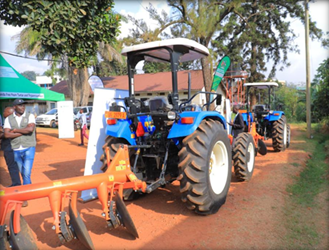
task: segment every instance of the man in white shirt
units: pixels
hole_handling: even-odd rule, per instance
[[[80,146],[84,146],[84,137],[88,139],[89,141],[89,137],[86,132],[87,128],[87,120],[86,115],[87,114],[83,113],[83,109],[80,109],[80,114],[79,118],[81,126],[80,134],[81,138],[81,144],[78,145]]]
[[[6,118],[4,124],[4,132],[6,138],[11,138],[11,145],[14,152],[14,156],[20,171],[23,181],[23,185],[31,184],[31,172],[34,160],[36,143],[35,130],[35,117],[31,114],[26,114],[25,109],[25,101],[21,99],[17,99],[13,101],[13,105],[15,112],[11,115]],[[20,137],[13,138],[8,135],[14,133],[22,134]]]

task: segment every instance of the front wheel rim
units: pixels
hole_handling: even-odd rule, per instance
[[[209,169],[209,175],[210,185],[214,193],[218,195],[218,194],[222,193],[225,187],[227,182],[227,178],[229,169],[228,164],[228,153],[225,144],[221,141],[217,141],[213,148],[210,156]]]

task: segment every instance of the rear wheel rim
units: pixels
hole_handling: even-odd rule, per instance
[[[287,126],[288,125],[284,124],[284,131],[283,135],[284,139],[283,137],[284,143],[285,146],[287,143]]]
[[[227,177],[229,169],[228,168],[228,157],[227,150],[225,145],[222,141],[218,141],[214,146],[211,153],[210,157],[209,168],[209,173],[210,185],[214,193],[218,195],[218,194],[222,193],[226,185],[227,181]]]
[[[254,160],[255,152],[253,144],[250,142],[248,146],[249,160],[247,164],[248,171],[251,172],[253,170],[254,164]]]

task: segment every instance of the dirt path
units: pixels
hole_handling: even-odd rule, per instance
[[[205,217],[196,215],[186,209],[180,198],[178,181],[165,188],[161,188],[150,194],[131,202],[126,202],[128,210],[137,228],[140,239],[134,240],[123,227],[109,232],[104,219],[101,216],[101,205],[97,200],[83,204],[79,203],[78,208],[94,243],[95,249],[281,249],[284,243],[285,228],[282,219],[282,209],[284,205],[287,184],[291,182],[291,176],[298,175],[308,155],[299,149],[302,142],[294,139],[299,132],[292,128],[292,138],[290,148],[283,153],[274,153],[268,140],[269,153],[265,156],[257,156],[255,170],[252,180],[247,183],[236,182],[233,178],[226,204],[214,215]],[[38,128],[37,151],[32,176],[33,183],[83,175],[87,147],[78,147],[79,139],[77,131],[74,139],[57,139],[57,129]],[[52,229],[52,216],[47,198],[29,201],[29,206],[22,210],[23,215],[33,231],[40,249],[82,249],[82,245],[77,241],[73,241],[63,246],[59,246],[59,239]],[[0,157],[0,168],[1,184],[6,186],[10,184],[8,172],[6,170],[2,151]]]

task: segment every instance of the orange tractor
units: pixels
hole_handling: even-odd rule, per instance
[[[118,152],[111,161],[109,154],[109,149],[107,149],[108,167],[105,173],[87,176],[76,177],[41,183],[32,184],[7,188],[0,186],[0,249],[38,249],[30,228],[21,213],[22,201],[48,197],[53,216],[53,228],[62,243],[70,242],[73,239],[77,239],[88,249],[94,249],[93,243],[85,226],[77,210],[77,193],[78,191],[96,188],[99,200],[101,202],[103,211],[101,215],[106,221],[108,227],[115,228],[123,224],[129,232],[136,238],[138,238],[138,233],[122,199],[122,194],[124,189],[130,189],[145,192],[146,187],[146,183],[139,180],[131,170],[127,146],[119,148]],[[6,216],[10,211],[9,227],[5,224]],[[67,213],[67,203],[69,204]]]

